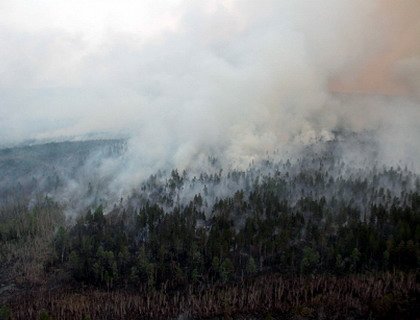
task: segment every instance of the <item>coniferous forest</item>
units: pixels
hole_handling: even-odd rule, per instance
[[[33,178],[30,184],[20,186],[22,197],[11,197],[11,193],[4,193],[0,214],[1,300],[0,319],[153,319],[176,318],[290,319],[395,318],[414,319],[418,314],[418,270],[420,259],[420,177],[406,167],[371,166],[362,167],[347,163],[335,155],[330,146],[322,152],[306,151],[298,159],[270,160],[250,164],[246,170],[222,170],[217,159],[210,158],[208,171],[196,173],[174,169],[153,174],[127,197],[111,203],[100,197],[100,184],[88,183],[84,197],[91,199],[90,204],[71,215],[65,210],[68,206],[53,193],[62,184],[58,169],[40,177]]]
[[[0,0],[0,320],[335,320],[420,320],[420,0]]]

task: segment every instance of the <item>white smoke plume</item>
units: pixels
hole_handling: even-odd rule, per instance
[[[3,0],[0,5],[0,143],[4,145],[31,139],[39,140],[80,139],[91,134],[129,137],[128,150],[122,161],[104,161],[99,169],[101,173],[118,172],[114,185],[131,187],[160,168],[184,168],[199,167],[209,156],[215,156],[229,167],[243,167],[273,151],[283,153],[291,146],[331,139],[336,128],[357,132],[374,132],[373,138],[378,144],[379,154],[386,163],[408,162],[417,169],[420,154],[419,43],[419,7],[414,0],[400,1],[396,5],[387,0],[324,0],[320,1],[290,0],[237,1],[227,0],[199,1],[117,1]],[[405,34],[403,44],[397,41]]]

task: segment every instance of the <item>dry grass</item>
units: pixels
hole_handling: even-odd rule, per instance
[[[146,293],[142,288],[138,293],[123,291],[113,291],[109,292],[92,289],[79,290],[61,289],[54,291],[37,291],[10,302],[13,319],[36,319],[42,310],[46,310],[52,319],[136,319],[166,319],[183,315],[188,318],[236,317],[240,315],[252,315],[265,314],[311,318],[322,314],[329,319],[343,319],[350,316],[365,317],[372,315],[379,317],[383,315],[389,316],[395,313],[403,314],[407,320],[415,309],[416,297],[419,293],[419,286],[416,281],[416,274],[385,273],[376,275],[355,275],[343,277],[326,276],[287,278],[275,274],[263,276],[235,284],[220,286],[215,285],[205,289],[169,293],[164,290]]]

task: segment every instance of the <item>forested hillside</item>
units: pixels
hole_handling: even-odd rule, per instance
[[[420,260],[420,176],[406,167],[369,166],[362,163],[345,161],[337,150],[339,142],[330,142],[321,147],[304,149],[299,157],[281,160],[273,158],[250,164],[246,170],[223,170],[218,159],[210,158],[207,170],[199,172],[175,169],[157,172],[114,204],[103,200],[103,205],[93,202],[69,216],[66,207],[70,205],[44,190],[52,185],[34,180],[33,192],[16,193],[2,202],[0,214],[1,300],[5,314],[9,312],[18,318],[35,317],[43,312],[57,318],[70,307],[79,317],[88,316],[95,320],[104,311],[95,301],[105,292],[115,292],[115,303],[124,304],[115,316],[133,318],[142,314],[151,318],[170,317],[183,313],[199,316],[236,315],[242,312],[282,316],[297,314],[311,318],[327,305],[331,310],[322,311],[336,318],[343,310],[356,316],[392,314],[413,317],[417,304],[412,301],[419,289],[415,279]],[[87,148],[66,158],[68,145],[52,149],[77,169],[80,159],[91,152],[90,144],[81,144]],[[61,295],[82,290],[92,290],[88,307],[70,295],[65,303],[56,300]],[[343,296],[341,308],[337,309],[325,301],[327,293],[337,297]],[[239,300],[256,294],[248,308],[239,308],[232,299],[236,295]],[[277,292],[275,300],[261,300],[263,292]],[[22,151],[3,151],[3,167],[7,153],[17,157]],[[337,280],[351,290],[338,293]],[[41,299],[31,308],[34,297],[29,294],[37,291]],[[118,149],[110,156],[118,156],[121,147],[113,142],[110,150]],[[125,305],[127,293],[137,306]],[[20,295],[26,307],[13,303]],[[142,304],[145,298],[155,302],[151,306]],[[290,288],[295,280],[303,288]],[[193,304],[207,305],[209,309],[201,308]],[[163,301],[166,307],[161,310],[158,306]],[[301,290],[309,286],[310,293]],[[371,282],[373,287],[362,287]],[[287,290],[296,298],[288,297]]]
[[[93,167],[103,160],[120,156],[124,152],[126,145],[124,140],[93,140],[91,141],[76,141],[54,142],[43,144],[37,144],[0,149],[0,199],[2,202],[7,201],[18,201],[24,198],[28,199],[32,199],[39,195],[52,194],[62,192],[69,187],[68,185],[72,180],[81,181],[86,174],[84,170],[87,166]]]

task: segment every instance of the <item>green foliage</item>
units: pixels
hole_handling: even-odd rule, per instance
[[[305,247],[303,250],[303,257],[301,261],[301,272],[304,273],[310,273],[314,272],[316,268],[319,261],[320,257],[319,253],[314,249],[310,247]]]
[[[375,169],[366,178],[363,171],[349,175],[342,163],[332,163],[327,159],[318,162],[302,158],[291,170],[291,163],[272,164],[256,169],[228,172],[225,179],[221,172],[203,173],[191,179],[186,172],[172,171],[169,176],[157,174],[153,176],[128,198],[125,205],[122,201],[107,213],[101,205],[79,216],[71,226],[65,224],[62,207],[47,198],[28,203],[0,206],[0,263],[0,271],[6,275],[11,265],[16,272],[10,278],[21,278],[24,269],[38,281],[40,272],[62,269],[76,281],[107,289],[130,287],[141,292],[147,290],[188,288],[191,283],[197,288],[206,288],[210,284],[226,283],[259,274],[275,272],[291,275],[323,273],[344,275],[365,272],[407,270],[418,270],[420,259],[420,179],[414,174],[402,169]],[[385,309],[396,296],[390,296],[376,302],[378,309]],[[300,316],[313,317],[312,310],[302,308],[296,310]],[[10,317],[5,308],[0,308],[0,319]],[[88,188],[91,197],[96,192],[91,184]],[[184,200],[190,189],[197,194],[189,193],[190,203]],[[227,187],[229,191],[226,196],[220,196]],[[48,313],[40,314],[47,320]],[[269,174],[263,173],[266,168]]]
[[[248,274],[252,274],[256,272],[257,271],[257,267],[254,258],[251,256],[250,256],[247,262],[246,267],[246,271]]]
[[[48,313],[47,311],[43,310],[40,313],[40,314],[38,319],[41,320],[51,320],[51,318]]]
[[[350,259],[350,271],[352,272],[356,272],[358,269],[361,258],[361,254],[359,250],[356,248],[354,248],[351,254]]]
[[[7,202],[0,204],[0,271],[3,281],[11,281],[3,284],[36,284],[40,282],[45,275],[45,271],[48,267],[52,255],[54,255],[53,240],[56,229],[63,225],[65,219],[62,208],[48,197],[43,198],[39,196],[31,205],[23,200],[11,204]]]
[[[232,262],[229,258],[227,258],[223,260],[219,267],[219,272],[220,278],[222,282],[226,282],[226,281],[230,280],[234,272],[234,266]]]
[[[69,246],[69,236],[67,230],[62,226],[60,226],[57,231],[54,238],[54,247],[60,261],[63,262],[66,258],[68,254]]]
[[[134,265],[131,269],[131,278],[133,282],[139,285],[143,283],[147,284],[148,287],[152,288],[155,284],[155,265],[149,261],[149,259],[146,254],[145,246],[142,246],[139,252]]]
[[[11,317],[11,312],[10,308],[7,308],[9,307],[2,305],[4,306],[0,306],[0,320],[9,320]]]
[[[76,280],[108,288],[132,286],[153,289],[165,286],[176,288],[186,286],[191,283],[227,282],[257,272],[278,271],[289,274],[328,273],[345,274],[371,270],[416,269],[419,264],[419,254],[418,227],[420,219],[420,201],[416,192],[406,193],[404,205],[397,199],[390,199],[387,205],[373,203],[363,216],[358,208],[349,203],[326,197],[302,196],[294,205],[278,196],[286,190],[286,183],[282,176],[266,177],[260,182],[252,185],[248,192],[241,190],[229,197],[216,200],[208,217],[202,212],[205,201],[198,193],[188,205],[177,206],[172,198],[187,180],[185,172],[181,176],[175,169],[167,183],[168,198],[162,197],[161,201],[174,208],[165,213],[164,206],[148,201],[138,209],[132,208],[115,209],[106,215],[101,207],[80,217],[71,229],[59,228],[56,233],[54,243],[57,264],[69,269]],[[321,175],[314,178],[302,174],[298,177],[307,183],[317,184],[328,183]],[[215,183],[221,180],[219,175],[200,176],[200,180]],[[238,172],[231,172],[231,180],[245,179],[245,174]],[[359,181],[354,183],[353,189],[368,188],[368,184]],[[377,193],[377,197],[385,197],[388,191],[380,189]],[[338,190],[345,187],[344,181],[337,186]],[[152,179],[151,184],[157,183]]]

